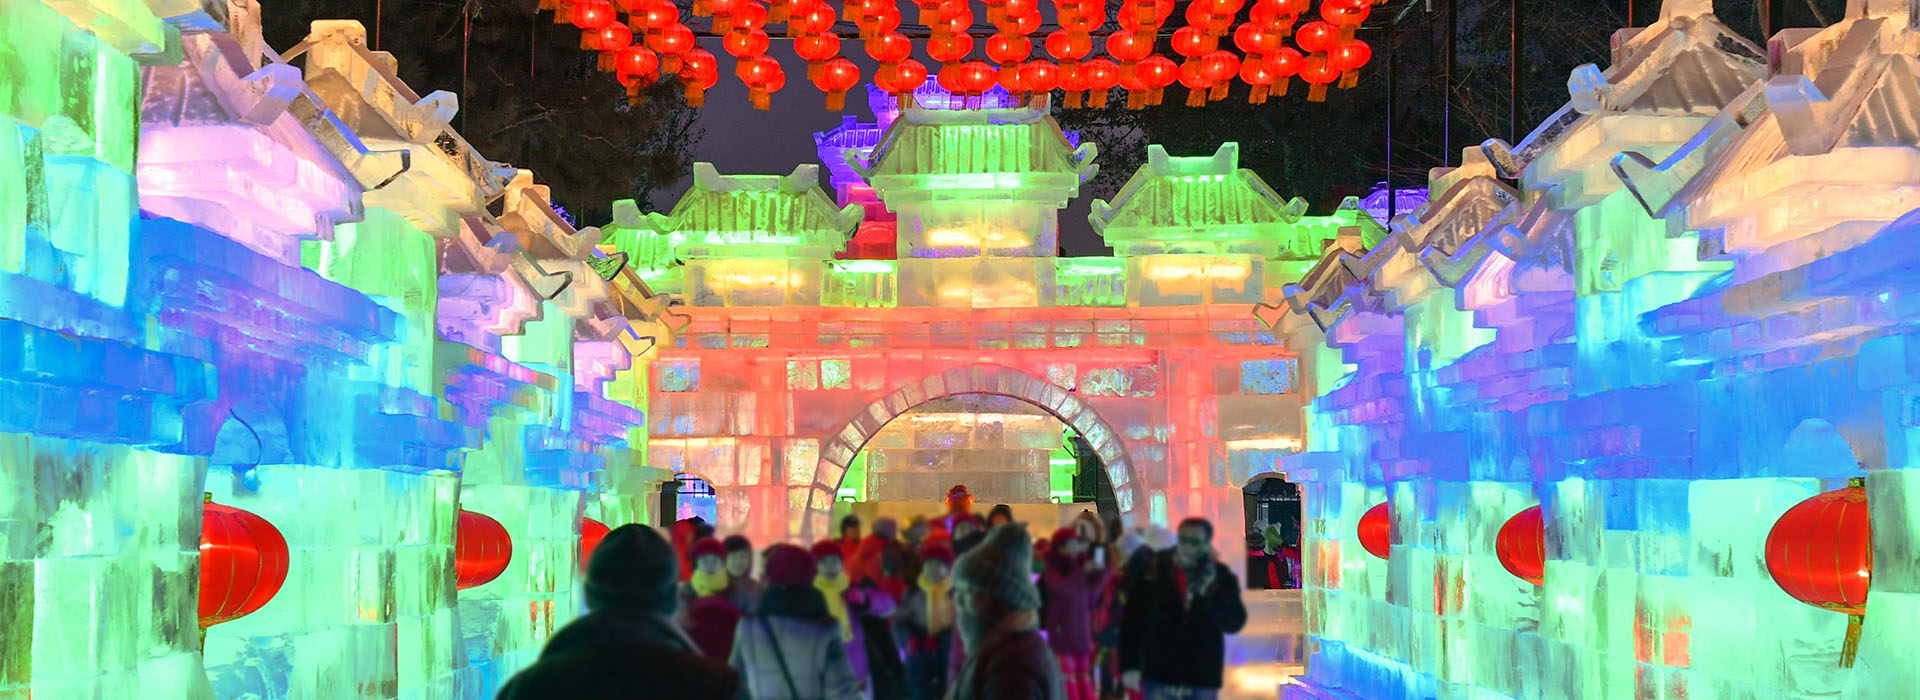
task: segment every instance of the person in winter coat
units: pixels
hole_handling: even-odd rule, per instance
[[[682,584],[680,593],[681,605],[679,624],[709,657],[716,660],[724,660],[729,657],[733,640],[733,632],[742,613],[728,595],[731,583],[725,564],[726,551],[722,543],[711,538],[703,538],[691,544],[689,555],[695,570],[687,583]]]
[[[954,592],[959,635],[969,657],[955,679],[949,700],[1065,700],[1066,694],[1057,661],[1038,629],[1039,592],[1034,585],[1031,570],[1032,544],[1025,530],[1013,524],[991,529],[979,546],[956,560]]]
[[[840,523],[840,536],[835,541],[841,548],[844,556],[848,561],[856,554],[862,537],[861,535],[862,521],[857,515],[846,515]]]
[[[726,596],[742,614],[750,613],[757,602],[764,588],[763,584],[753,577],[754,556],[750,540],[742,535],[733,535],[726,538],[723,542],[726,551],[725,568],[729,581]]]
[[[738,672],[706,657],[671,619],[677,606],[678,554],[666,538],[645,525],[628,524],[609,532],[589,558],[584,589],[588,613],[563,627],[550,638],[537,661],[509,680],[497,696],[497,700],[537,700],[556,697],[571,700],[608,700],[632,698],[635,688],[648,688],[650,697],[695,700],[748,697]]]
[[[861,696],[860,683],[848,660],[838,621],[828,612],[826,600],[813,585],[816,574],[815,562],[808,551],[794,545],[780,544],[769,547],[765,572],[767,586],[754,613],[741,619],[730,664],[743,675],[746,688],[756,700],[853,700]]]
[[[997,504],[991,510],[986,521],[986,528],[990,530],[1001,525],[1010,524],[1014,523],[1014,518],[1012,510],[1010,506],[1006,504]]]
[[[913,587],[908,590],[896,614],[896,626],[906,644],[906,670],[911,696],[915,700],[940,700],[947,691],[955,614],[952,592],[951,567],[955,559],[951,547],[943,543],[931,543],[920,551],[921,572]]]
[[[1170,550],[1154,554],[1129,590],[1122,642],[1137,654],[1146,700],[1183,698],[1214,699],[1223,685],[1225,635],[1239,632],[1248,620],[1238,582],[1231,570],[1215,558],[1210,545],[1213,534],[1210,522],[1193,517],[1182,522],[1177,529],[1177,544]]]
[[[823,540],[814,544],[810,552],[816,564],[815,587],[823,595],[828,611],[840,628],[848,659],[858,678],[867,678],[867,668],[864,650],[864,640],[860,635],[860,629],[849,606],[849,597],[852,592],[852,580],[845,570],[845,555],[836,540]]]
[[[970,514],[955,518],[952,533],[952,545],[957,556],[963,556],[975,546],[979,544],[985,537],[985,528],[978,519]]]
[[[952,487],[945,498],[946,512],[938,519],[937,524],[950,533],[956,532],[957,520],[963,517],[974,517],[972,510],[974,503],[974,497],[963,483]]]
[[[1059,528],[1049,540],[1054,543],[1040,580],[1045,601],[1042,618],[1051,649],[1059,659],[1070,700],[1098,700],[1093,675],[1094,638],[1091,617],[1107,577],[1103,562],[1087,555],[1087,544],[1074,528]]]

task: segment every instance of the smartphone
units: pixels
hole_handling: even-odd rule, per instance
[[[1105,558],[1106,550],[1103,548],[1095,548],[1093,551],[1093,560],[1096,566],[1104,567],[1106,564]]]

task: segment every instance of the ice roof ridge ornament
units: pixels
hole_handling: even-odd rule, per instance
[[[1097,174],[1098,146],[1088,141],[1075,148],[1049,114],[1049,100],[1042,95],[1020,107],[956,110],[908,107],[889,125],[867,158],[850,149],[844,155],[853,171],[869,182],[891,210],[905,204],[930,201],[982,201],[1043,203],[1062,208],[1078,191],[1081,183]]]
[[[709,162],[694,163],[694,184],[669,213],[640,213],[635,205],[616,202],[613,227],[622,232],[615,239],[637,236],[660,237],[666,246],[643,246],[630,251],[633,266],[659,270],[687,258],[730,257],[830,258],[833,251],[841,249],[865,215],[858,203],[838,208],[819,186],[819,165],[801,164],[788,175],[723,175]],[[638,241],[620,244],[623,249]]]
[[[1568,78],[1569,101],[1516,145],[1501,139],[1489,139],[1480,146],[1503,178],[1515,179],[1580,126],[1584,117],[1634,115],[1658,117],[1694,115],[1704,117],[1714,114],[1755,81],[1765,78],[1767,69],[1766,51],[1727,28],[1713,13],[1709,0],[1666,0],[1659,21],[1645,29],[1631,30],[1614,52],[1614,65],[1604,71],[1589,63],[1576,68]]]
[[[1308,208],[1303,198],[1284,199],[1252,171],[1238,167],[1239,144],[1228,141],[1208,156],[1172,157],[1161,144],[1149,145],[1147,161],[1109,201],[1099,198],[1092,202],[1088,219],[1094,230],[1106,237],[1120,255],[1189,251],[1165,249],[1168,244],[1208,242],[1235,243],[1266,248],[1260,253],[1270,258],[1280,256],[1282,246],[1296,258],[1317,255],[1319,241],[1284,241]]]

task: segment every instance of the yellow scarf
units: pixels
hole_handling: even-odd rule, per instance
[[[942,633],[951,627],[954,617],[954,607],[950,593],[952,584],[951,575],[936,582],[931,579],[923,572],[917,581],[926,599],[926,629],[930,635]]]
[[[689,580],[696,597],[703,597],[716,594],[725,591],[729,586],[729,575],[724,569],[711,573],[696,569]]]
[[[850,587],[850,581],[844,571],[837,575],[830,578],[824,575],[817,575],[814,584],[826,600],[829,611],[840,623],[843,640],[850,641],[853,637],[851,624],[843,593]]]

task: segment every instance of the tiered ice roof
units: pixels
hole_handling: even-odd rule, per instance
[[[1120,256],[1172,253],[1216,254],[1253,254],[1274,259],[1284,258],[1307,259],[1320,255],[1323,238],[1297,234],[1293,226],[1307,209],[1303,198],[1284,199],[1252,171],[1238,167],[1238,144],[1225,143],[1210,157],[1171,157],[1161,145],[1149,145],[1148,161],[1109,202],[1095,199],[1088,220]]]

